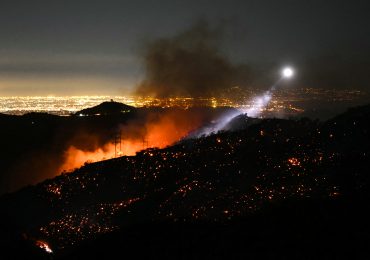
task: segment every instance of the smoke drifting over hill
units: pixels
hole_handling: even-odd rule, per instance
[[[220,52],[218,45],[222,33],[220,30],[211,28],[206,22],[198,22],[189,29],[178,34],[171,38],[162,38],[154,40],[147,44],[144,52],[145,78],[139,85],[136,91],[137,95],[151,95],[159,97],[165,97],[177,95],[196,96],[204,96],[215,95],[221,90],[233,86],[240,77],[241,71],[245,72],[246,67],[233,64],[227,57]]]

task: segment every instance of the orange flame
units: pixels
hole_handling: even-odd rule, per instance
[[[137,152],[147,148],[157,147],[158,148],[163,148],[174,143],[187,135],[191,131],[195,129],[201,125],[202,121],[201,117],[190,115],[185,111],[178,111],[174,112],[168,112],[161,116],[157,119],[149,122],[141,126],[129,126],[130,131],[128,134],[127,131],[128,127],[122,127],[122,131],[125,135],[122,139],[120,147],[115,147],[114,143],[109,143],[93,151],[86,151],[79,149],[74,146],[70,146],[65,153],[65,160],[59,171],[67,170],[68,171],[82,166],[87,162],[94,162],[114,158],[116,154],[120,156],[127,155],[135,155]],[[137,132],[144,132],[141,137],[136,136]],[[121,147],[121,152],[118,148]]]

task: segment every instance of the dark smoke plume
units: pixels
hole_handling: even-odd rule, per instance
[[[146,76],[137,89],[137,94],[144,96],[150,95],[160,97],[167,97],[177,95],[183,95],[197,97],[202,96],[217,95],[220,90],[231,87],[236,83],[235,80],[238,76],[240,67],[234,65],[219,51],[218,44],[221,34],[220,30],[213,29],[205,22],[199,22],[191,28],[171,38],[163,38],[155,40],[147,44],[144,52]]]

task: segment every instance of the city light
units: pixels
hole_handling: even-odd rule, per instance
[[[260,95],[259,89],[247,89],[234,92],[232,87],[227,97],[212,97],[204,98],[184,97],[162,98],[127,96],[77,96],[33,97],[29,96],[21,97],[0,97],[0,113],[16,115],[21,115],[32,112],[40,112],[53,114],[63,116],[67,116],[83,109],[98,105],[105,101],[111,100],[135,107],[157,107],[166,108],[175,107],[183,109],[188,109],[194,107],[211,107],[215,108],[222,107],[231,107],[243,110],[251,109],[258,102],[258,98],[252,98]],[[307,102],[311,100],[326,102],[339,101],[355,101],[367,97],[368,93],[357,90],[332,90],[316,88],[293,88],[288,89],[280,88],[275,84],[269,92],[273,92],[273,97],[269,105],[268,111],[264,108],[263,113],[272,112],[296,115],[302,108],[296,106],[301,102]],[[285,72],[287,76],[293,77],[295,73],[293,70]],[[283,71],[282,74],[283,79],[289,79],[284,77]],[[79,116],[83,117],[84,113]]]

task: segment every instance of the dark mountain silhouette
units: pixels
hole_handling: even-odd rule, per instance
[[[98,105],[91,108],[84,109],[75,113],[75,115],[91,116],[96,115],[114,115],[122,113],[127,113],[132,112],[136,110],[136,108],[128,105],[111,100],[110,102],[104,102]]]

